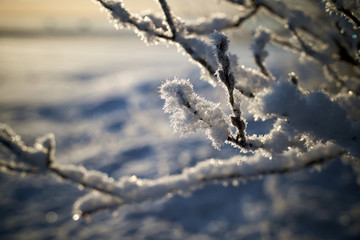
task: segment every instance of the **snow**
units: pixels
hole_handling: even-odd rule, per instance
[[[345,148],[354,156],[359,157],[359,152],[360,146],[356,136],[360,136],[360,127],[359,123],[351,122],[347,117],[346,113],[337,102],[333,101],[325,94],[321,92],[315,91],[311,93],[302,93],[294,84],[289,81],[280,82],[272,84],[269,88],[258,94],[256,98],[259,104],[255,104],[250,107],[255,116],[265,119],[274,116],[284,116],[289,122],[297,131],[309,133],[316,140],[320,140],[333,141]]]
[[[277,239],[313,238],[318,239],[356,239],[360,234],[357,230],[360,192],[352,169],[337,159],[324,166],[321,172],[305,170],[295,173],[266,177],[256,174],[251,181],[217,179],[217,183],[203,184],[206,177],[240,174],[249,176],[271,166],[273,170],[286,164],[300,167],[308,161],[325,156],[334,157],[343,151],[330,141],[320,143],[305,139],[311,149],[306,154],[306,146],[279,147],[290,143],[298,136],[294,129],[303,127],[303,122],[295,123],[281,119],[273,124],[263,138],[271,147],[278,146],[272,154],[281,156],[270,158],[267,154],[245,155],[227,145],[222,146],[222,151],[215,150],[201,132],[184,138],[174,134],[163,108],[164,101],[160,99],[159,87],[175,76],[190,80],[194,86],[189,86],[186,80],[176,80],[177,84],[185,85],[189,91],[189,98],[213,109],[226,97],[222,88],[214,88],[201,81],[197,68],[188,63],[187,58],[178,54],[175,48],[153,47],[149,48],[135,38],[124,36],[120,38],[31,38],[1,38],[0,122],[8,124],[21,136],[26,146],[34,146],[39,157],[32,165],[40,168],[44,166],[51,137],[37,138],[52,132],[56,140],[56,164],[74,180],[89,183],[121,194],[121,199],[100,195],[96,192],[86,193],[84,186],[60,182],[50,174],[20,176],[0,172],[0,237],[6,239],[235,239],[241,238],[254,239],[264,238]],[[260,101],[268,101],[263,109],[253,109],[260,116],[267,118],[266,113],[281,114],[273,104],[286,103],[280,105],[294,117],[298,114],[287,99],[288,95],[280,95],[277,100],[274,93],[289,88],[295,103],[305,111],[318,111],[322,107],[313,104],[331,101],[321,93],[310,95],[297,91],[296,86],[286,82],[270,84],[263,90],[259,82],[267,82],[260,73],[243,70],[251,77],[244,77],[244,81],[256,80]],[[332,112],[332,118],[326,118],[325,113],[319,116],[326,119],[325,124],[336,123],[349,131],[356,129],[348,124],[336,103],[331,103],[328,110]],[[97,211],[88,223],[78,219],[79,209],[83,213],[110,206],[117,211]],[[326,132],[321,128],[312,127],[305,130],[331,140],[337,129]],[[236,45],[239,52],[248,51],[249,45]],[[9,158],[1,146],[1,159]],[[47,216],[57,214],[56,220],[48,221]],[[248,126],[255,126],[252,119],[248,118]],[[224,139],[214,132],[214,139]],[[179,192],[171,192],[175,185]],[[251,127],[250,132],[261,131]],[[247,102],[242,102],[242,108],[246,107]],[[203,101],[205,97],[214,103]]]
[[[235,83],[235,88],[242,92],[244,95],[249,96],[251,93],[255,93],[262,89],[263,89],[264,86],[268,86],[269,84],[269,80],[266,76],[252,68],[244,67],[246,66],[242,65],[234,69],[234,74],[236,79],[240,79]]]

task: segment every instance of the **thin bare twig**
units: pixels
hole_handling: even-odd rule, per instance
[[[167,0],[158,0],[164,14],[167,22],[170,28],[172,34],[172,38],[175,39],[177,34],[177,31],[173,21],[172,15],[170,11],[170,9],[166,1]]]
[[[38,169],[34,168],[27,167],[25,166],[21,166],[15,163],[8,162],[6,161],[0,160],[0,169],[3,168],[6,170],[4,171],[8,171],[12,173],[25,174],[29,174],[33,175],[34,174],[39,173]]]
[[[219,31],[219,32],[228,30],[236,28],[240,28],[244,23],[252,17],[256,15],[258,11],[258,8],[253,8],[255,9],[252,9],[244,15],[242,15],[238,16],[236,20],[227,20],[229,21],[227,25],[219,27],[220,28],[214,27],[216,28],[206,31],[201,30],[195,25],[187,25],[186,28],[188,33],[190,34],[203,35],[207,35],[212,33],[215,31]]]

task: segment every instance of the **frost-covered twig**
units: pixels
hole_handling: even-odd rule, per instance
[[[340,28],[347,28],[350,24],[352,29],[360,29],[360,21],[355,15],[352,11],[357,12],[355,11],[360,9],[347,9],[342,5],[340,1],[339,2],[332,0],[322,0],[326,12],[336,18],[339,23]]]
[[[314,60],[322,65],[326,76],[330,76],[329,80],[335,80],[336,83],[340,85],[339,89],[343,89],[348,92],[359,92],[359,78],[360,57],[359,41],[356,40],[360,34],[359,30],[356,26],[356,22],[352,18],[359,19],[350,11],[346,11],[341,2],[332,3],[332,1],[324,0],[324,10],[331,15],[335,15],[335,23],[333,28],[321,25],[322,21],[319,21],[307,15],[304,11],[294,10],[286,6],[283,2],[277,1],[277,2],[266,0],[253,0],[253,3],[260,8],[265,10],[273,16],[277,18],[286,25],[293,38],[297,42],[297,46],[289,41],[283,41],[278,38],[272,33],[271,41],[282,46],[294,52],[297,52],[308,57],[309,59]],[[344,64],[349,64],[348,72],[346,77],[340,77],[342,68]],[[339,9],[349,12],[349,17],[344,17],[345,13],[341,12]],[[341,27],[338,32],[334,31],[336,25]],[[327,26],[332,24],[331,21]],[[259,65],[261,69],[261,64],[257,64]]]
[[[282,6],[279,8],[275,8],[269,0],[259,0],[261,6],[268,10],[268,11],[284,20],[294,37],[298,39],[300,44],[307,55],[319,61],[325,65],[336,62],[345,62],[358,69],[360,65],[360,60],[357,56],[360,48],[352,43],[354,39],[350,39],[354,36],[358,37],[358,34],[353,35],[353,34],[348,35],[341,29],[337,32],[332,30],[333,28],[322,27],[316,20],[312,20],[311,17],[305,15],[304,12],[298,10],[292,11],[288,9],[283,3],[278,3]],[[300,32],[315,39],[316,43],[321,45],[319,41],[324,45],[327,45],[329,52],[325,53],[316,50],[310,46],[312,44],[305,44],[305,43],[300,36]],[[330,14],[335,11],[330,0],[324,0],[325,5],[324,10]],[[341,25],[343,27],[354,21],[350,19],[349,21],[342,21],[337,20],[336,26]],[[344,9],[339,1],[337,4],[339,8]],[[359,29],[356,30],[359,34]],[[344,14],[338,14],[339,16]]]
[[[295,28],[289,27],[290,31],[300,44],[302,51],[308,56],[319,62],[327,72],[335,81],[338,85],[342,87],[346,87],[347,91],[351,91],[355,93],[357,95],[359,95],[359,90],[353,88],[349,86],[348,85],[344,80],[339,77],[339,73],[335,70],[334,65],[336,61],[328,56],[319,52],[318,52],[311,47],[311,45],[306,43],[298,33],[298,32]],[[342,49],[342,46],[338,44],[339,49],[342,54],[341,60],[344,60],[348,62],[351,62],[356,65],[357,64],[352,58],[348,56],[346,49]]]
[[[166,21],[168,24],[170,28],[172,34],[172,38],[175,39],[176,37],[177,31],[173,21],[173,18],[168,5],[166,1],[167,0],[158,0],[165,16],[166,17]]]
[[[210,36],[212,39],[215,46],[215,54],[217,58],[218,62],[218,69],[216,73],[218,80],[224,84],[226,88],[229,99],[229,103],[231,107],[233,115],[231,117],[231,122],[233,126],[237,128],[237,133],[235,138],[231,136],[228,139],[229,141],[234,142],[244,148],[251,147],[253,146],[251,144],[247,143],[245,129],[246,131],[246,123],[241,117],[240,103],[235,100],[234,95],[235,83],[235,79],[231,70],[230,61],[227,51],[228,51],[228,47],[229,41],[226,35],[219,33],[215,33]]]
[[[303,11],[289,8],[286,4],[280,1],[258,0],[251,0],[249,5],[256,9],[263,9],[272,16],[287,26],[294,38],[298,40],[299,47],[289,41],[275,37],[270,38],[271,41],[292,51],[304,54],[310,58],[322,64],[326,70],[331,68],[331,72],[330,76],[344,88],[352,92],[358,92],[354,84],[359,78],[358,74],[360,63],[360,45],[358,39],[360,39],[359,20],[355,13],[357,11],[347,9],[343,6],[341,1],[336,2],[329,0],[323,0],[324,5],[324,9],[336,22],[335,26],[339,27],[339,32],[333,31],[334,28],[320,25],[324,22],[312,18]],[[350,64],[353,68],[349,74],[357,78],[348,83],[347,81],[344,82],[339,76],[340,74],[334,64],[341,64],[343,63]],[[237,4],[243,7],[245,1],[238,1],[226,0],[229,2]],[[307,44],[302,35],[304,35],[313,40]],[[311,46],[316,44],[320,48],[326,46],[325,50],[317,49]],[[256,62],[264,72],[261,66],[261,61]]]
[[[201,18],[196,20],[191,23],[187,24],[186,27],[187,31],[191,34],[203,35],[207,35],[211,34],[215,31],[221,32],[222,31],[229,30],[241,27],[243,23],[244,23],[256,14],[259,8],[255,8],[242,15],[231,18],[229,18],[224,14],[215,14],[207,18]]]
[[[274,17],[280,19],[280,21],[285,21],[285,24],[289,20],[297,21],[297,28],[298,28],[319,39],[326,41],[326,36],[320,34],[325,30],[323,29],[317,29],[318,24],[309,25],[309,17],[299,10],[295,10],[288,7],[285,3],[281,1],[263,0],[236,1],[232,0],[224,0],[231,3],[236,4],[242,7],[249,6],[254,9],[264,9]],[[250,2],[246,4],[243,2]]]
[[[16,156],[15,161],[17,163],[25,163],[30,167],[35,169],[42,170],[46,169],[53,161],[54,156],[55,152],[55,142],[54,137],[51,133],[45,136],[37,139],[33,147],[29,147],[24,144],[19,136],[15,134],[13,130],[6,125],[0,123],[0,143],[10,150]]]
[[[21,166],[21,165],[5,161],[1,160],[0,161],[0,171],[5,172],[15,173],[24,174],[33,174],[38,173],[38,169],[25,166]]]
[[[271,79],[273,79],[274,78],[270,72],[267,68],[265,64],[265,59],[268,55],[268,53],[265,49],[266,44],[269,42],[270,38],[270,34],[267,30],[262,28],[258,28],[255,32],[254,36],[254,40],[252,45],[252,49],[254,54],[255,61],[261,72],[266,76]]]
[[[289,173],[320,164],[323,164],[334,159],[341,157],[345,152],[331,143],[317,145],[308,152],[299,154],[295,149],[288,150],[282,155],[272,160],[259,154],[246,157],[240,156],[225,160],[217,159],[210,159],[199,163],[193,167],[184,169],[182,173],[161,177],[157,179],[141,179],[134,176],[120,179],[119,181],[113,183],[116,194],[121,196],[122,201],[120,205],[139,203],[150,200],[154,200],[166,197],[170,197],[176,194],[183,194],[190,193],[208,183],[212,183],[222,181],[228,182],[230,181],[237,185],[239,180],[250,180],[268,175]],[[112,209],[116,202],[108,198],[104,200],[102,196],[96,193],[91,193],[78,200],[74,207],[74,214],[81,215],[84,211],[88,212],[91,207],[97,207],[97,201],[100,201],[101,208],[104,208],[104,201],[108,203]]]
[[[150,200],[154,200],[172,196],[174,194],[190,193],[206,184],[221,181],[233,181],[234,185],[239,180],[247,180],[273,174],[281,174],[296,171],[316,165],[321,164],[340,157],[346,153],[343,149],[330,142],[323,144],[318,143],[308,151],[304,152],[299,152],[297,148],[289,149],[271,160],[259,152],[251,156],[236,156],[228,160],[212,159],[201,162],[190,168],[184,169],[182,173],[162,177],[155,179],[141,179],[134,176],[126,177],[116,180],[101,172],[87,169],[83,167],[70,165],[66,166],[56,165],[54,158],[50,165],[33,165],[33,159],[25,156],[33,153],[32,147],[28,147],[23,144],[18,136],[7,126],[1,125],[2,130],[0,135],[4,141],[0,142],[19,158],[17,163],[21,163],[26,165],[30,165],[40,170],[38,173],[47,172],[54,174],[60,179],[69,181],[74,184],[78,184],[83,186],[90,190],[90,193],[79,199],[74,205],[74,214],[73,219],[77,220],[82,216],[86,216],[100,210],[116,208],[120,206],[139,203]],[[39,155],[32,155],[32,157],[40,157],[39,163],[45,160]]]
[[[99,4],[107,10],[113,22],[115,22],[116,26],[132,28],[143,40],[149,43],[165,42],[172,45],[174,44],[187,53],[193,61],[199,64],[203,71],[203,78],[207,79],[210,83],[214,83],[213,78],[216,68],[216,62],[212,55],[212,47],[199,38],[189,36],[189,34],[185,31],[186,27],[180,20],[173,16],[167,3],[165,0],[158,1],[163,11],[167,25],[164,31],[164,25],[159,21],[154,21],[154,15],[151,19],[148,15],[141,16],[128,12],[121,0],[116,1],[104,0],[96,0]],[[170,34],[168,29],[166,28],[170,28]]]
[[[199,129],[203,129],[211,140],[214,147],[218,149],[222,146],[229,136],[230,132],[225,115],[219,105],[206,100],[198,96],[194,93],[192,84],[187,80],[179,80],[175,79],[172,81],[166,81],[161,87],[161,98],[165,100],[164,108],[165,112],[172,114],[170,118],[174,130],[184,136],[195,132]]]
[[[291,25],[296,28],[300,29],[310,35],[324,42],[328,41],[327,40],[327,35],[325,29],[319,29],[319,23],[312,21],[310,17],[303,12],[299,10],[295,10],[288,7],[285,3],[281,1],[263,0],[252,0],[253,4],[258,7],[264,9],[274,17],[278,19],[287,25]]]
[[[129,13],[121,0],[117,1],[101,0],[94,0],[97,2],[105,9],[110,13],[112,21],[114,21],[115,26],[120,26],[132,28],[133,27],[137,30],[139,34],[146,34],[144,35],[140,35],[140,37],[147,41],[151,41],[154,36],[159,39],[170,40],[171,36],[166,35],[163,28],[160,26],[152,19],[147,16],[141,16]]]

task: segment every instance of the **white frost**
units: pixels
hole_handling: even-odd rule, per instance
[[[161,98],[165,100],[164,111],[171,114],[170,119],[174,130],[184,136],[188,134],[193,133],[200,129],[204,130],[211,140],[214,147],[218,149],[220,148],[228,137],[230,132],[226,117],[219,105],[200,97],[194,92],[192,84],[187,80],[181,80],[174,79],[174,80],[165,82],[161,87]]]
[[[248,95],[251,93],[255,93],[261,90],[262,90],[270,84],[269,77],[268,79],[265,75],[258,71],[254,69],[250,68],[246,68],[246,67],[242,65],[234,69],[234,75],[236,80],[235,84],[235,88],[242,92],[243,94]]]
[[[42,137],[37,139],[33,147],[26,146],[22,141],[20,136],[16,135],[9,127],[4,124],[0,124],[0,143],[7,145],[7,148],[13,152],[16,156],[15,161],[16,162],[27,166],[36,168],[38,170],[44,171],[51,162],[55,151],[55,140],[53,134],[48,134]]]
[[[350,121],[347,117],[346,113],[337,102],[333,101],[325,94],[317,91],[307,94],[302,93],[295,85],[289,82],[281,82],[273,84],[267,89],[258,94],[256,98],[256,103],[249,106],[251,112],[257,117],[265,119],[274,116],[282,117],[288,120],[290,125],[299,132],[304,132],[310,134],[313,138],[318,140],[333,141],[348,150],[352,154],[358,157],[360,156],[360,145],[359,141],[360,131],[360,124]]]
[[[203,186],[206,182],[223,181],[228,181],[234,179],[246,179],[258,177],[262,175],[280,173],[290,171],[298,170],[305,167],[309,164],[320,163],[323,161],[339,157],[343,154],[343,150],[334,144],[329,142],[328,143],[315,145],[311,150],[304,152],[300,152],[296,149],[289,149],[282,154],[271,160],[267,157],[258,152],[251,156],[236,156],[228,160],[214,159],[210,159],[199,163],[193,167],[185,169],[181,174],[167,176],[152,180],[150,179],[139,179],[134,176],[122,178],[118,181],[109,184],[113,190],[111,196],[101,195],[95,192],[87,195],[76,202],[74,209],[74,214],[89,213],[102,209],[128,204],[139,203],[150,200],[155,200],[176,194],[185,194]]]

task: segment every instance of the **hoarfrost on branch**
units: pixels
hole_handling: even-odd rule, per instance
[[[32,147],[25,145],[14,131],[4,124],[0,124],[0,143],[16,157],[11,160],[0,160],[1,171],[32,174],[49,172],[62,179],[85,187],[91,191],[74,204],[74,220],[100,210],[116,208],[120,206],[168,197],[174,194],[189,193],[209,182],[249,179],[272,174],[282,174],[325,163],[334,159],[342,158],[356,166],[360,155],[360,16],[341,1],[322,0],[322,10],[330,17],[328,21],[314,19],[318,16],[309,16],[303,11],[291,7],[280,1],[260,0],[237,1],[233,0],[222,0],[239,9],[239,16],[230,17],[223,13],[216,13],[207,19],[201,18],[190,21],[175,16],[166,0],[157,0],[163,16],[150,13],[136,14],[129,12],[122,0],[95,0],[108,14],[111,22],[118,28],[130,28],[143,40],[148,44],[158,44],[175,45],[200,67],[204,79],[214,86],[221,85],[226,93],[228,105],[224,106],[207,100],[196,93],[190,80],[179,79],[167,80],[160,88],[161,98],[165,101],[164,111],[170,114],[171,125],[180,136],[186,136],[200,129],[205,131],[213,146],[219,151],[224,144],[230,144],[239,150],[239,155],[228,159],[210,159],[200,162],[191,168],[184,169],[181,173],[154,179],[140,179],[133,175],[116,180],[101,172],[87,169],[81,166],[62,166],[55,161],[55,140],[52,134],[38,139]],[[266,59],[271,53],[266,49],[269,44],[276,45],[320,66],[324,75],[317,89],[307,87],[295,73],[289,72],[289,79],[279,79],[266,65]],[[286,34],[260,26],[254,31],[252,48],[256,69],[237,64],[242,61],[229,52],[230,38],[223,32],[239,30],[248,20],[256,17],[260,12],[285,26]],[[247,135],[247,119],[250,115],[255,122],[274,120],[271,129],[264,135],[259,134]],[[245,155],[240,152],[250,153]]]

